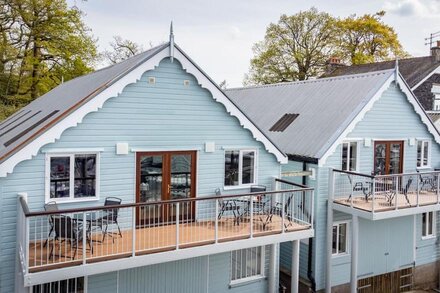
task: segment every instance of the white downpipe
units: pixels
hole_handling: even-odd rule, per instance
[[[327,216],[326,251],[327,251],[326,258],[326,283],[325,292],[330,293],[332,285],[331,284],[332,257],[332,240],[333,218],[333,214],[332,205],[334,190],[334,174],[333,169],[329,169],[329,189],[328,193],[327,212]]]
[[[296,240],[292,242],[292,252],[291,273],[291,293],[298,293],[299,291],[299,262],[300,244],[300,240]]]
[[[350,292],[352,293],[356,293],[357,291],[357,286],[358,264],[358,239],[359,223],[359,219],[357,215],[353,215],[352,218],[352,239],[351,260],[351,273]]]

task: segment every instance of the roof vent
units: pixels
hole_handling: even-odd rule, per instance
[[[148,77],[148,83],[151,84],[155,84],[156,82],[156,81],[155,77]]]
[[[299,115],[300,114],[285,113],[269,130],[269,131],[274,132],[283,132]]]

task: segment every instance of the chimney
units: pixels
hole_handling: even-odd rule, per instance
[[[325,63],[327,63],[325,75],[329,75],[330,74],[338,68],[343,67],[346,65],[342,63],[340,58],[335,56],[332,57],[330,57],[328,61]]]
[[[436,46],[431,48],[431,56],[434,58],[435,62],[440,62],[440,41],[437,41],[437,42]]]

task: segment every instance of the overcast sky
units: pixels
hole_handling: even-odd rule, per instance
[[[245,74],[248,70],[251,57],[253,44],[263,39],[267,25],[272,22],[277,22],[281,14],[290,15],[314,6],[335,16],[345,17],[351,14],[375,13],[380,10],[386,10],[385,22],[394,27],[405,50],[414,56],[428,55],[429,51],[424,39],[432,33],[440,31],[440,0],[332,0],[311,0],[307,1],[289,0],[189,0],[185,1],[177,0],[92,0],[84,1],[67,0],[71,4],[75,4],[86,13],[85,22],[92,30],[94,36],[98,38],[99,50],[105,50],[115,34],[144,45],[147,49],[151,44],[156,45],[168,41],[170,20],[174,22],[175,41],[207,73],[218,83],[226,79],[228,87],[241,86]]]

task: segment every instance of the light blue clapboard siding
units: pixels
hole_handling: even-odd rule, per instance
[[[144,73],[138,82],[128,85],[121,94],[108,100],[100,110],[89,114],[75,127],[67,129],[56,142],[46,145],[42,149],[102,148],[100,169],[101,173],[100,187],[101,195],[99,202],[92,202],[73,204],[63,204],[61,208],[102,205],[106,196],[114,196],[121,197],[125,203],[135,201],[135,155],[132,151],[127,155],[115,155],[115,145],[119,142],[127,142],[131,148],[158,149],[191,149],[198,150],[197,182],[197,196],[213,195],[216,188],[222,188],[224,180],[224,147],[250,147],[258,149],[258,183],[271,188],[272,176],[279,176],[280,168],[275,156],[267,152],[262,144],[254,140],[251,133],[241,127],[237,119],[227,114],[223,105],[214,101],[210,92],[200,87],[195,77],[185,72],[177,60],[172,63],[165,58],[155,70]],[[15,229],[17,198],[17,192],[27,192],[31,210],[42,210],[44,203],[44,184],[45,156],[40,152],[34,159],[22,162],[15,167],[14,172],[2,180],[2,203],[1,208],[2,228],[0,232],[1,257],[2,263],[0,286],[0,292],[10,292],[14,282]],[[215,142],[215,153],[204,153],[204,142]],[[222,191],[226,193],[246,192],[248,189]],[[156,77],[156,83],[150,85],[147,81],[150,76]],[[184,86],[184,80],[190,80],[190,86]],[[130,214],[120,216],[129,220]]]
[[[436,215],[437,222],[436,223],[436,235],[432,238],[422,239],[422,214],[416,215],[416,265],[422,265],[434,262],[439,259],[440,255],[440,245],[439,241],[440,233],[440,213],[437,212]]]
[[[360,172],[370,174],[373,169],[373,146],[365,147],[364,138],[375,139],[387,139],[404,140],[404,172],[414,172],[416,168],[416,146],[409,146],[409,138],[429,138],[432,142],[432,167],[438,167],[440,163],[440,147],[434,142],[434,138],[428,131],[426,126],[422,123],[420,118],[399,88],[392,85],[383,94],[381,98],[374,104],[372,109],[366,113],[362,121],[357,124],[352,132],[348,134],[349,138],[360,139]],[[323,289],[325,285],[326,233],[326,221],[328,190],[328,180],[329,168],[341,169],[341,146],[338,146],[333,154],[328,157],[326,163],[318,170],[318,180],[316,210],[315,239],[315,260],[317,289]],[[396,236],[396,242],[406,242],[403,246],[404,251],[399,251],[398,261],[394,263],[394,267],[407,265],[409,258],[399,257],[402,255],[413,256],[412,235],[414,228],[412,217],[401,218],[401,222],[396,223],[393,232]],[[333,260],[332,281],[333,285],[347,283],[350,272],[350,261],[348,257],[340,259]],[[360,269],[365,267],[364,274],[369,268],[368,259],[372,257],[369,253],[360,254],[359,259]],[[335,214],[335,220],[349,220],[352,216]],[[375,274],[380,273],[380,268],[374,264],[370,270]],[[367,237],[368,231],[364,236],[361,224],[360,238]],[[381,222],[374,222],[372,228],[380,226]],[[405,233],[401,232],[401,229],[406,229]]]
[[[206,292],[215,293],[228,292],[232,293],[239,292],[267,292],[267,278],[263,278],[244,285],[234,287],[230,287],[231,266],[230,261],[231,261],[230,252],[201,257],[161,264],[131,269],[89,277],[88,284],[89,293],[110,293],[114,292],[151,293],[171,293],[176,292],[189,293]],[[265,276],[269,275],[268,274],[270,251],[268,246],[265,251]]]

